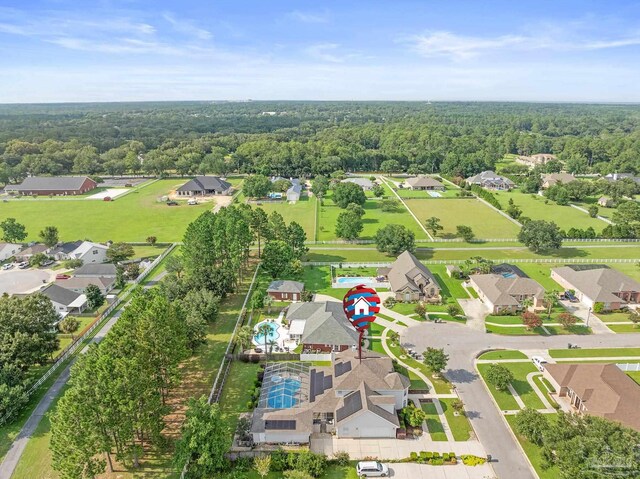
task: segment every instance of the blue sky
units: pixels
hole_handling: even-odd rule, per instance
[[[181,1],[85,0],[2,0],[0,12],[0,102],[19,102],[252,99],[373,100],[472,100],[591,101],[640,102],[640,1],[454,1],[394,1],[185,0]]]

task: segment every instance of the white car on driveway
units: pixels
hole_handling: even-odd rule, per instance
[[[14,263],[7,263],[2,266],[2,270],[8,270],[13,268],[14,267]]]
[[[386,477],[389,475],[389,471],[388,466],[382,463],[375,461],[359,461],[356,467],[356,470],[359,477]]]
[[[539,356],[532,356],[532,361],[539,371],[543,372],[545,369],[544,365],[548,362],[543,358]]]

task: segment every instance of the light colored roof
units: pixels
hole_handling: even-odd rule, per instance
[[[618,292],[640,292],[640,283],[614,269],[605,267],[581,270],[570,266],[559,267],[551,270],[563,279],[575,289],[581,292],[594,302],[625,302],[613,293]]]
[[[399,428],[399,421],[397,415],[386,410],[377,405],[373,398],[379,397],[384,397],[373,391],[366,382],[362,382],[358,389],[348,394],[342,398],[342,404],[336,410],[336,419],[337,423],[341,423],[366,411],[370,411],[395,426]],[[392,401],[396,402],[393,397],[390,397]]]
[[[84,290],[88,286],[92,284],[98,286],[101,290],[105,290],[110,287],[115,283],[115,278],[111,277],[72,277],[67,279],[55,281],[55,284],[66,289],[73,289],[77,290],[80,289]]]
[[[77,257],[85,254],[94,248],[107,250],[110,248],[107,246],[99,243],[95,243],[87,241],[83,241],[76,249],[71,252],[71,254]]]
[[[87,263],[75,270],[73,273],[75,277],[117,277],[117,268],[114,264],[110,263]]]
[[[353,183],[358,185],[362,187],[363,188],[372,188],[374,183],[370,180],[366,178],[356,177],[352,178],[348,178],[341,181],[344,183]]]
[[[304,328],[306,321],[302,319],[297,319],[290,322],[289,331],[289,335],[302,335],[304,331]]]
[[[286,280],[278,280],[271,282],[267,289],[267,292],[276,292],[297,293],[301,293],[304,291],[305,287],[304,283],[296,281]]]
[[[506,278],[498,274],[479,274],[470,276],[470,279],[482,292],[487,299],[497,306],[516,306],[521,303],[513,296],[531,296],[540,299],[544,297],[544,289],[541,285],[531,278],[513,277]]]
[[[208,191],[212,190],[218,192],[223,192],[231,188],[231,184],[220,178],[215,176],[199,176],[194,178],[178,188],[177,191]]]
[[[25,178],[24,181],[19,185],[4,188],[8,190],[21,191],[29,191],[46,190],[57,191],[76,190],[80,189],[85,181],[90,178],[85,176],[79,177],[34,177]]]
[[[18,248],[19,250],[22,246],[19,244],[8,243],[4,242],[0,242],[0,251],[4,250],[5,248],[9,249],[9,248],[13,249]]]
[[[355,390],[363,380],[365,381],[371,389],[378,391],[387,390],[401,390],[409,387],[410,383],[409,379],[394,370],[392,361],[389,357],[368,351],[364,352],[365,357],[361,362],[357,357],[357,352],[347,350],[335,355],[334,368],[340,363],[350,363],[349,372],[334,378],[334,388],[338,390]]]
[[[413,188],[418,187],[444,187],[444,185],[440,182],[434,178],[429,176],[420,176],[416,177],[408,178],[404,181]]]
[[[313,302],[295,303],[290,306],[286,317],[290,321],[301,319],[305,320],[304,331],[301,339],[302,343],[315,344],[350,345],[358,343],[359,334],[347,319],[341,303],[330,301],[328,302]]]
[[[509,178],[499,175],[493,171],[487,170],[478,174],[467,179],[467,182],[472,183],[476,183],[480,184],[486,182],[502,182],[508,185],[516,185]]]
[[[562,173],[556,173],[546,174],[542,175],[542,179],[543,183],[547,183],[550,185],[554,185],[560,182],[566,184],[576,180],[576,179],[573,175],[569,173],[565,173],[561,172]]]
[[[28,247],[23,250],[18,254],[21,256],[34,255],[39,253],[43,253],[49,250],[49,249],[46,245],[42,244],[35,244],[33,245]]]
[[[432,285],[440,289],[436,279],[426,266],[419,262],[415,256],[409,252],[405,251],[399,255],[395,262],[390,267],[388,271],[385,271],[393,291],[402,291],[408,288],[412,291],[417,292],[421,292],[421,285],[423,289]]]
[[[640,430],[640,415],[637,408],[640,403],[640,386],[614,364],[563,364],[546,364],[545,368],[548,372],[560,386],[572,389],[584,403],[588,413],[621,423],[636,430]]]

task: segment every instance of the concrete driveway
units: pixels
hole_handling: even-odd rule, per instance
[[[396,479],[481,479],[490,478],[495,476],[490,466],[486,464],[481,466],[469,467],[460,464],[455,466],[436,466],[415,464],[403,463],[394,463],[388,464],[390,471],[390,477]],[[510,477],[521,477],[516,475]]]
[[[566,348],[568,342],[576,344],[583,348],[612,347],[640,347],[640,335],[631,334],[578,336],[574,335],[566,335],[545,337],[533,336],[504,336],[482,333],[458,324],[450,323],[438,324],[422,323],[404,330],[401,336],[402,345],[421,351],[429,347],[444,348],[449,357],[448,368],[444,375],[455,385],[458,394],[466,406],[469,418],[478,437],[485,449],[497,462],[492,463],[498,477],[511,477],[521,479],[534,479],[534,475],[504,419],[474,367],[474,359],[481,351],[490,349],[543,350],[557,348]]]
[[[490,312],[484,303],[478,299],[459,299],[458,301],[467,319],[466,327],[485,333],[485,318]]]
[[[0,271],[0,295],[5,293],[12,294],[26,294],[37,290],[55,278],[55,272],[50,269],[34,269],[32,268],[21,270],[14,267],[12,270]]]

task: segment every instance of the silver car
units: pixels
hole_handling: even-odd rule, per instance
[[[362,461],[357,463],[356,470],[359,477],[386,477],[389,475],[389,471],[388,466],[382,463],[375,461]]]

